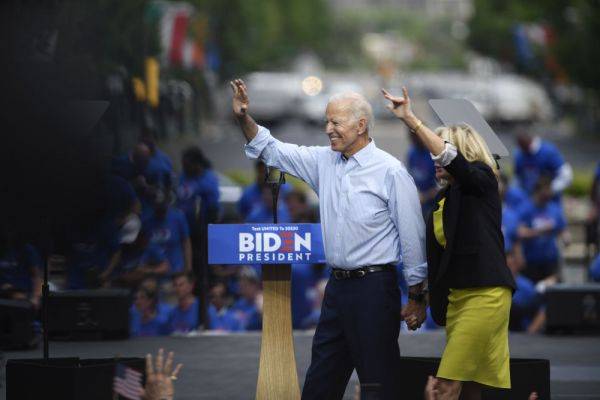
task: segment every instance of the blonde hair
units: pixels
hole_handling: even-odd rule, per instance
[[[453,144],[466,160],[470,162],[479,161],[484,163],[490,167],[498,180],[500,172],[498,166],[486,143],[478,132],[468,124],[461,124],[448,127],[439,127],[434,131],[440,138]]]

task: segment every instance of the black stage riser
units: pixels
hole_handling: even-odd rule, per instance
[[[129,310],[131,302],[130,293],[126,290],[82,290],[50,293],[48,305],[48,327],[49,335],[52,339],[67,340],[100,340],[125,339],[129,337]]]
[[[527,399],[532,391],[537,392],[540,400],[550,399],[550,364],[548,360],[534,359],[510,359],[511,384],[512,388],[508,390],[494,389],[484,389],[482,400],[504,400]],[[401,374],[399,378],[402,382],[403,398],[410,399],[419,399],[423,398],[424,389],[427,382],[428,376],[435,376],[440,362],[440,358],[410,357],[401,357]]]
[[[81,360],[77,358],[61,358],[57,359],[51,359],[46,363],[43,359],[20,360],[8,360],[6,367],[6,400],[108,400],[113,399],[113,381],[116,362],[120,363],[144,373],[144,359],[140,358],[106,359],[93,359]]]
[[[547,289],[546,294],[546,329],[548,333],[587,333],[600,334],[600,284],[570,285],[560,284]]]

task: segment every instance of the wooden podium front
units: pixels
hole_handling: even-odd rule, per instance
[[[263,299],[261,350],[256,393],[256,400],[300,400],[300,393],[296,365],[292,332],[291,295],[291,262],[308,264],[323,263],[325,259],[320,224],[295,223],[285,224],[258,224],[212,224],[208,226],[208,264],[233,265],[262,265]]]
[[[263,310],[262,333],[260,360],[256,394],[256,400],[278,400],[285,399],[293,400],[300,399],[300,392],[296,367],[292,330],[291,307],[291,266],[287,264],[271,265],[262,265],[263,293]]]

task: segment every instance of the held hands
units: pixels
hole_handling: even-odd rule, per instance
[[[234,79],[236,80],[230,81],[230,85],[233,91],[232,105],[234,114],[237,118],[241,118],[245,116],[247,112],[249,105],[249,100],[247,92],[247,88],[244,82],[240,79]]]
[[[408,304],[402,308],[401,314],[401,318],[405,320],[407,327],[411,330],[415,330],[421,327],[426,318],[426,302],[418,302],[414,300],[409,299]]]
[[[394,96],[392,95],[384,89],[381,89],[384,97],[391,102],[387,107],[395,116],[401,119],[406,122],[408,120],[415,117],[412,111],[411,106],[411,102],[406,87],[402,87],[403,97]]]
[[[169,352],[165,363],[164,360],[164,353],[163,349],[159,349],[154,368],[151,354],[147,354],[146,359],[146,384],[141,394],[143,399],[148,400],[172,400],[174,395],[173,381],[177,379],[177,376],[184,364],[178,364],[173,371],[173,352]]]

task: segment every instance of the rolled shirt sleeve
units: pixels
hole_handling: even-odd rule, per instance
[[[403,274],[409,287],[420,283],[427,278],[427,267],[425,247],[425,227],[417,190],[413,180],[404,167],[398,167],[390,170],[386,178],[386,187],[390,188],[388,204],[392,219],[399,235],[401,259],[403,264]]]
[[[259,125],[257,134],[254,139],[245,145],[245,152],[248,157],[252,159],[260,158],[266,165],[277,168],[284,172],[288,173],[301,179],[311,186],[317,192],[319,183],[318,172],[319,153],[325,148],[316,146],[300,146],[293,144],[282,142],[272,136],[267,128]]]
[[[436,156],[431,153],[431,157],[435,164],[444,167],[450,164],[457,154],[457,148],[452,144],[446,141],[444,150],[440,154]]]

